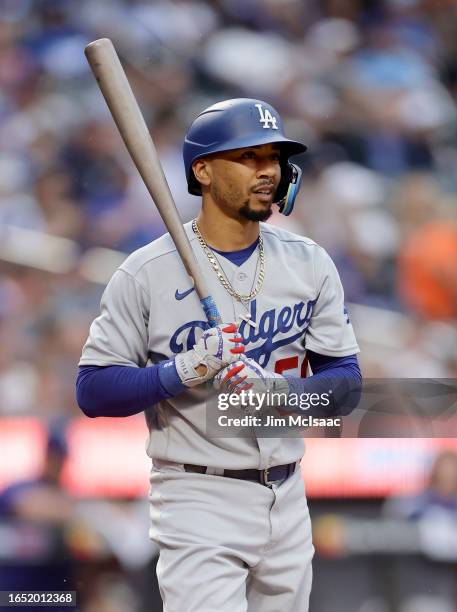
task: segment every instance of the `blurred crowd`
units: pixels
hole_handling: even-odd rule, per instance
[[[297,160],[304,168],[304,183],[292,218],[274,216],[271,221],[315,240],[330,252],[339,269],[362,350],[361,361],[366,376],[453,377],[457,376],[457,265],[457,9],[453,0],[104,0],[84,0],[0,0],[0,414],[53,416],[79,413],[74,400],[73,383],[79,355],[111,268],[107,254],[119,259],[163,233],[163,225],[127,155],[85,59],[82,49],[90,41],[107,35],[114,42],[153,135],[173,194],[185,221],[197,213],[199,199],[187,194],[181,155],[182,138],[195,114],[217,100],[238,96],[257,97],[272,103],[283,115],[289,135],[308,143],[309,151]]]

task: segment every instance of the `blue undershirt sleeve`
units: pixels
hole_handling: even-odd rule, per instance
[[[177,395],[185,388],[178,376],[173,359],[145,368],[140,368],[125,366],[80,366],[76,384],[76,394],[78,405],[87,417],[123,417],[130,416],[143,411],[164,399]]]
[[[175,396],[185,389],[177,373],[173,359],[145,368],[139,368],[124,366],[80,366],[76,384],[78,406],[88,417],[125,417],[141,412],[164,399]],[[338,358],[324,356],[308,351],[308,356],[314,375],[307,378],[286,377],[291,391],[299,396],[306,393],[328,393],[331,389],[332,403],[324,414],[348,414],[357,406],[360,397],[361,383],[361,375],[356,355]],[[324,415],[323,408],[307,411],[314,416]]]
[[[307,351],[307,356],[314,375],[304,378],[286,376],[289,386],[289,392],[295,394],[299,397],[305,394],[328,394],[331,400],[328,406],[321,405],[309,408],[305,413],[311,416],[326,416],[347,415],[357,406],[360,400],[362,381],[361,373],[356,355],[340,357],[331,357]],[[303,408],[293,407],[288,407],[288,411],[304,413]]]

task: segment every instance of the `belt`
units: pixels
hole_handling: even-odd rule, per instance
[[[234,470],[224,469],[221,476],[237,479],[252,481],[262,484],[264,486],[271,488],[273,484],[282,483],[294,473],[296,466],[296,462],[293,463],[275,466],[261,470],[252,469]],[[189,464],[184,464],[184,468],[186,472],[191,472],[195,473],[206,474],[208,469],[206,466],[202,466]]]

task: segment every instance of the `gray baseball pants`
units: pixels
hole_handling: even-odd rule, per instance
[[[186,473],[182,465],[155,461],[151,474],[150,511],[151,521],[150,537],[161,548],[157,571],[164,612],[307,612],[312,580],[312,559],[314,552],[312,542],[310,518],[299,468],[281,485],[270,489],[254,482],[204,474]]]

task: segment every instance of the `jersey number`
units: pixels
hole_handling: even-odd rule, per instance
[[[275,364],[275,373],[281,374],[287,370],[295,369],[298,368],[299,360],[298,356],[292,356],[277,360]],[[301,365],[300,372],[300,376],[303,378],[307,376],[308,358],[305,356]]]

